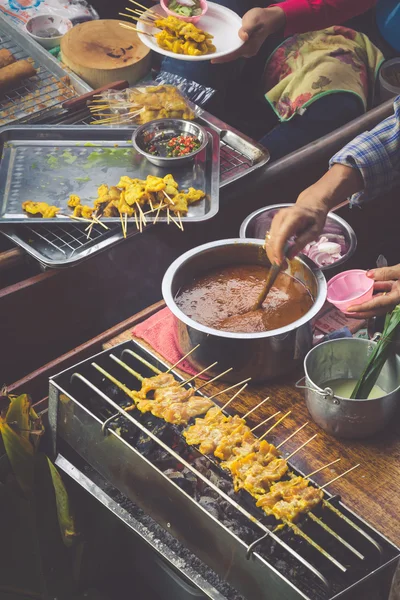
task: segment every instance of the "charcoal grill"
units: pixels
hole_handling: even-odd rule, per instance
[[[286,528],[279,531],[274,530],[275,524],[255,507],[254,500],[245,494],[235,494],[230,480],[214,459],[202,456],[193,448],[186,445],[179,427],[166,423],[148,414],[126,413],[124,409],[131,402],[126,394],[95,368],[94,364],[131,389],[138,389],[140,384],[118,361],[123,361],[130,369],[148,377],[154,375],[154,367],[166,371],[169,367],[134,341],[129,341],[83,362],[50,379],[49,402],[49,418],[55,455],[73,459],[76,453],[112,485],[137,505],[247,599],[287,599],[330,600],[368,597],[364,590],[378,574],[391,570],[399,557],[399,550],[385,538],[354,514],[336,497],[326,494],[323,506],[314,515],[330,528],[330,533],[308,515],[300,522],[303,537]],[[148,361],[148,367],[136,358],[135,354]],[[184,381],[178,373],[173,372],[175,378]],[[292,467],[294,474],[305,475]],[[324,550],[325,555],[316,549],[316,545]]]

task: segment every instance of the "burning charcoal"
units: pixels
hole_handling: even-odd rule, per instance
[[[220,509],[218,505],[218,503],[215,499],[211,497],[204,496],[199,499],[199,504],[208,512],[214,517],[218,519],[220,518]]]
[[[193,496],[195,491],[195,487],[193,487],[193,481],[186,477],[183,472],[174,470],[173,469],[169,469],[164,472],[165,475],[175,483],[182,489],[192,496]],[[196,486],[196,480],[195,483]]]
[[[223,520],[223,524],[233,533],[241,539],[247,543],[251,543],[254,539],[254,535],[253,531],[249,528],[245,526],[240,525],[237,521],[231,520],[225,519],[227,520]]]

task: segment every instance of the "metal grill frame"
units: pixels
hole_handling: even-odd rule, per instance
[[[121,440],[122,444],[118,449],[114,446],[114,442],[110,442],[108,449],[101,449],[102,444],[101,441],[102,437],[108,430],[108,424],[115,416],[108,418],[104,422],[87,407],[82,404],[66,387],[66,382],[65,377],[68,376],[71,380],[76,378],[88,386],[108,404],[126,416],[126,413],[108,396],[95,385],[80,374],[80,366],[86,365],[92,363],[93,359],[97,361],[104,357],[109,355],[110,349],[102,351],[94,357],[85,360],[50,379],[49,402],[49,421],[50,421],[54,452],[57,456],[57,434],[69,444],[86,460],[109,481],[120,489],[123,493],[127,493],[130,498],[133,492],[135,498],[131,498],[135,502],[137,501],[136,494],[138,493],[139,497],[146,507],[158,508],[153,513],[150,511],[151,516],[165,526],[169,527],[169,521],[175,521],[175,527],[177,524],[179,533],[179,517],[177,521],[175,514],[170,512],[164,523],[164,518],[159,516],[162,512],[163,503],[157,506],[148,503],[145,498],[150,480],[153,480],[154,473],[145,475],[140,462],[136,464],[136,460],[141,456],[144,462],[148,465],[152,464],[149,460],[141,455],[139,451],[130,445],[127,441]],[[281,598],[309,598],[305,594],[288,581],[285,576],[278,573],[273,566],[257,553],[257,548],[252,554],[255,564],[250,561],[255,570],[251,569],[252,573],[251,579],[254,585],[256,580],[252,579],[255,575],[258,583],[258,578],[266,584],[267,582],[274,590],[277,585],[276,591],[283,592],[276,579],[277,574],[281,582],[289,583],[289,588],[285,588],[284,593],[279,596]],[[384,569],[389,568],[394,564],[398,558],[398,549],[388,540],[382,535],[377,532],[344,505],[340,501],[340,510],[354,517],[354,522],[359,524],[364,531],[363,535],[368,538],[371,531],[378,536],[381,543],[385,542],[391,549],[390,554],[397,553],[393,558],[386,555],[383,565],[377,567],[357,581],[353,583],[347,588],[333,596],[329,594],[329,598],[346,598],[346,600],[353,597],[352,594],[362,582],[368,581],[371,577]],[[159,368],[168,368],[165,362],[154,355],[147,349],[135,341],[125,342],[115,347],[112,351],[119,353],[120,349],[132,348],[132,346],[143,356],[153,363]],[[132,479],[128,472],[132,466],[132,461],[135,461],[134,473],[140,473],[138,483],[140,489],[142,479],[147,482],[145,488],[140,492],[136,485],[131,486]],[[134,422],[138,428],[143,431],[161,447],[166,445],[160,440],[144,426],[128,415],[128,420]],[[234,581],[230,581],[240,592],[246,594],[241,584],[241,580],[238,581],[234,575]],[[244,570],[246,563],[241,563],[241,550],[236,549],[239,554],[235,556],[239,561],[237,566]],[[107,452],[112,451],[113,446],[117,453],[110,460],[110,465],[107,466],[108,461]],[[206,552],[205,556],[199,556],[213,568],[215,566],[209,562],[208,554]],[[268,581],[268,576],[264,571],[266,565],[274,574],[270,573],[272,579]],[[118,438],[121,439],[114,431],[108,431],[113,439]],[[322,573],[318,573],[309,563],[308,567],[316,574],[323,578]],[[192,546],[191,550],[196,552],[196,541],[191,539]],[[205,522],[203,526],[207,529],[209,534],[213,536],[213,528],[209,529]],[[174,502],[179,504],[181,496],[173,494],[175,498]],[[93,435],[95,447],[92,447],[88,439]],[[177,372],[172,371],[177,380],[183,379]],[[201,510],[196,518],[203,520],[204,514]],[[121,465],[121,469],[115,470],[115,466],[120,460]],[[164,497],[160,489],[158,494],[154,493],[155,499],[159,496]],[[290,548],[290,554],[294,554],[298,557],[296,550]],[[259,591],[265,587],[265,585],[258,590],[258,597],[265,597]],[[251,520],[263,529],[264,527],[260,522]],[[238,540],[242,544],[244,543],[233,535],[236,541],[232,543],[236,545]],[[304,475],[301,471],[293,468],[294,472]],[[275,539],[274,534],[269,530],[269,536]],[[155,476],[153,484],[157,486],[157,476]],[[189,465],[190,470],[195,473],[195,469]],[[100,431],[96,433],[97,426],[100,426]],[[170,454],[174,456],[174,451],[170,449]],[[128,451],[128,447],[132,449],[132,454]],[[328,499],[332,497],[326,492]],[[236,505],[236,502],[231,500],[232,504]],[[190,547],[190,540],[182,540],[188,542]],[[213,543],[220,544],[215,539]],[[217,522],[222,527],[225,531],[225,527]],[[226,540],[229,548],[230,542]],[[188,523],[184,531],[189,527]],[[282,539],[278,541],[282,545]],[[166,478],[162,473],[162,478]],[[300,560],[305,565],[304,560]],[[243,515],[243,509],[240,509]],[[85,438],[85,442],[81,441]],[[183,460],[180,461],[185,464]]]
[[[15,24],[0,11],[0,48],[8,49],[17,60],[24,59],[31,59],[38,72],[34,77],[24,80],[19,87],[3,95],[0,100],[0,126],[28,122],[40,117],[44,118],[46,114],[59,107],[67,100],[91,91],[90,87],[77,76],[72,73],[67,73],[50,53],[44,49],[17,25]],[[71,85],[69,85],[62,79],[67,77]]]

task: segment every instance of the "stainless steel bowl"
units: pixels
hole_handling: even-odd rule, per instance
[[[286,272],[305,284],[314,299],[314,303],[310,310],[300,319],[287,326],[272,331],[257,333],[234,333],[213,329],[200,324],[184,314],[176,304],[175,299],[183,285],[215,268],[243,264],[261,264],[269,268],[270,264],[263,248],[263,242],[259,240],[228,239],[212,242],[190,250],[174,261],[165,274],[162,284],[162,291],[165,302],[176,318],[177,338],[181,353],[185,354],[200,343],[200,347],[187,358],[195,368],[200,370],[218,360],[215,372],[220,373],[233,366],[233,371],[226,376],[225,380],[236,381],[249,377],[256,381],[264,381],[283,375],[299,365],[312,345],[312,327],[311,322],[325,302],[327,290],[326,281],[322,273],[312,262],[305,258],[296,258]]]
[[[248,215],[241,225],[239,234],[241,238],[255,238],[264,240],[267,232],[270,228],[271,223],[274,216],[281,209],[293,206],[293,204],[276,204],[259,209]],[[341,259],[330,265],[318,267],[323,271],[328,271],[334,269],[343,264],[353,255],[357,247],[357,239],[354,231],[350,225],[343,219],[334,213],[330,212],[327,217],[327,225],[336,225],[340,230],[346,241],[347,250]]]
[[[338,379],[353,379],[358,380],[364,370],[375,345],[372,341],[361,339],[338,339],[328,341],[313,348],[307,355],[304,361],[304,367],[306,384],[305,397],[307,407],[313,420],[328,433],[340,437],[354,439],[367,437],[380,431],[393,419],[398,408],[400,397],[400,357],[396,355],[391,356],[386,362],[376,383],[385,392],[384,396],[376,399],[362,400],[349,399],[333,394],[331,390],[325,386],[326,382]]]
[[[132,136],[132,144],[136,151],[145,156],[148,161],[157,166],[168,169],[173,169],[174,167],[186,165],[194,159],[196,155],[203,151],[208,142],[208,136],[206,130],[198,124],[191,121],[176,119],[158,119],[145,124],[136,129]],[[155,156],[147,152],[146,148],[149,143],[159,141],[165,137],[175,137],[180,135],[194,135],[200,142],[200,147],[189,155],[182,157],[167,157]]]

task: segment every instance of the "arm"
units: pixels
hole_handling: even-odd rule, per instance
[[[338,25],[355,16],[360,15],[376,5],[377,0],[285,0],[284,2],[264,8],[253,8],[245,14],[242,21],[242,26],[239,32],[239,36],[244,42],[243,46],[230,55],[211,61],[217,63],[229,62],[240,57],[250,57],[256,55],[265,41],[269,36],[282,30],[286,38],[296,33],[302,33],[322,29],[334,25]]]
[[[278,5],[283,11],[285,15],[286,24],[284,33],[286,37],[298,33],[302,33],[326,28],[334,25],[338,25],[356,16],[362,14],[376,5],[377,0],[288,0]]]
[[[385,120],[372,130],[357,137],[334,156],[330,162],[330,170],[316,183],[300,194],[295,206],[279,212],[272,222],[267,248],[267,252],[271,261],[281,262],[283,254],[283,247],[286,240],[292,236],[296,236],[296,242],[292,252],[299,252],[305,245],[319,236],[323,229],[328,211],[351,196],[351,203],[359,203],[376,197],[390,190],[400,183],[400,96],[394,102],[394,115]]]

